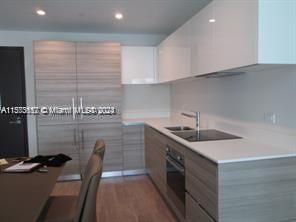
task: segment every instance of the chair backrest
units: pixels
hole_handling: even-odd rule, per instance
[[[94,154],[96,154],[100,155],[103,160],[104,158],[105,148],[105,144],[104,140],[100,139],[98,139],[95,144],[93,151]]]
[[[77,222],[95,222],[96,220],[96,197],[98,187],[101,177],[102,172],[103,160],[99,154],[97,153],[92,153],[89,159],[85,172],[82,182],[79,195],[78,200],[75,218],[74,221]],[[104,153],[105,147],[105,146],[101,147]]]

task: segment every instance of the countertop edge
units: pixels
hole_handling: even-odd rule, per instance
[[[296,150],[295,153],[288,153],[288,151],[287,150],[287,154],[272,154],[268,155],[268,154],[260,156],[254,157],[248,157],[224,159],[219,160],[212,157],[192,147],[188,146],[189,145],[185,143],[187,142],[182,140],[181,138],[177,140],[174,135],[169,133],[164,130],[160,130],[159,127],[155,126],[155,124],[151,123],[150,120],[143,120],[141,121],[136,121],[135,123],[143,125],[148,125],[162,134],[168,137],[176,142],[181,144],[186,147],[192,151],[197,153],[201,155],[215,163],[218,164],[234,163],[252,161],[264,160],[273,159],[283,158],[296,157]],[[128,124],[131,124],[130,120]],[[178,124],[174,124],[172,125],[176,125]]]

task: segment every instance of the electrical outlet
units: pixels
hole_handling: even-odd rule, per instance
[[[276,125],[278,122],[278,115],[274,113],[265,113],[264,116],[264,122],[269,124]]]

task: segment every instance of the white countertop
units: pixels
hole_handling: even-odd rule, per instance
[[[225,140],[210,141],[196,142],[189,142],[173,134],[168,130],[163,127],[170,126],[178,126],[179,124],[171,119],[167,118],[156,118],[152,119],[127,119],[123,121],[123,125],[131,125],[146,124],[164,134],[183,145],[200,154],[217,163],[226,163],[246,161],[278,158],[285,157],[289,157],[296,156],[296,146],[293,148],[289,148],[277,147],[261,144],[257,142],[242,138],[243,139]]]

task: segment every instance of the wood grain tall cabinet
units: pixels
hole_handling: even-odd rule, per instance
[[[36,102],[38,106],[50,106],[67,107],[71,106],[74,101],[74,106],[80,106],[81,104],[85,107],[115,106],[119,112],[114,116],[107,116],[101,117],[90,115],[76,115],[74,119],[72,115],[41,116],[37,116],[38,149],[40,154],[46,155],[60,153],[65,153],[74,159],[67,163],[63,175],[72,178],[82,174],[96,139],[101,138],[105,140],[106,144],[106,151],[104,163],[104,171],[121,171],[123,167],[122,138],[122,130],[120,110],[122,97],[121,76],[121,46],[117,43],[85,42],[43,41],[34,42],[36,93]]]

